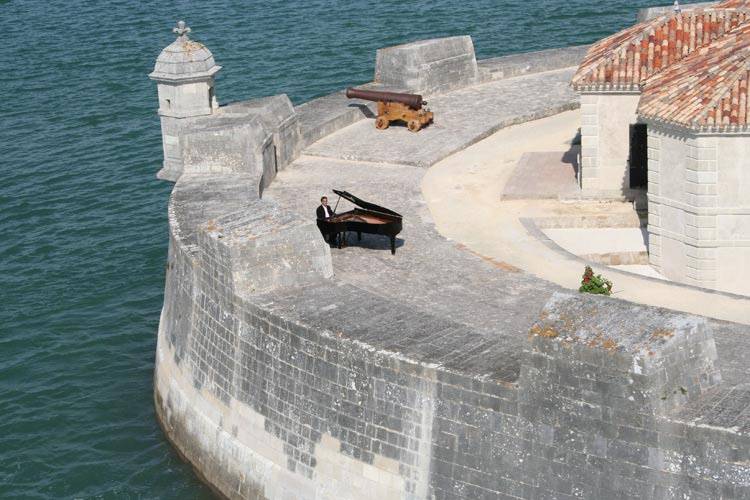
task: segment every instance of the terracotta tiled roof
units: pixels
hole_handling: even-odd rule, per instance
[[[692,52],[716,40],[735,27],[745,24],[750,18],[750,10],[729,8],[728,9],[711,8],[688,10],[659,17],[639,24],[615,34],[596,43],[590,48],[572,80],[572,85],[578,90],[638,90],[641,84],[651,77]]]
[[[725,0],[727,1],[717,3],[714,7],[717,8],[750,8],[750,0]]]
[[[743,25],[709,46],[693,53],[655,76],[646,83],[643,89],[638,110],[640,116],[699,130],[729,130],[747,127],[748,123],[748,81],[750,77],[750,25]]]

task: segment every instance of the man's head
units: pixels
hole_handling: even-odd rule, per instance
[[[326,196],[322,196],[320,200],[322,205],[327,205],[328,203],[328,198]]]

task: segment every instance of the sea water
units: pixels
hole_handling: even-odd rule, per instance
[[[0,1],[0,282],[0,498],[203,498],[211,495],[167,444],[155,420],[152,399],[152,375],[156,335],[162,302],[167,244],[166,206],[172,184],[154,179],[162,158],[155,83],[146,78],[160,50],[174,39],[171,29],[178,18],[192,26],[191,37],[208,45],[222,69],[215,85],[221,103],[286,92],[295,104],[372,79],[375,49],[419,39],[467,34],[472,35],[478,58],[592,42],[634,22],[637,8],[653,2],[639,0],[583,1],[541,0],[413,1],[155,1]]]

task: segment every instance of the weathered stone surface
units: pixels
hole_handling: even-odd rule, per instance
[[[266,196],[282,207],[303,216],[308,215],[320,196],[326,193],[339,212],[351,209],[352,205],[343,200],[339,203],[331,188],[346,190],[365,200],[391,209],[405,216],[402,232],[397,236],[395,257],[390,254],[388,239],[381,236],[363,234],[361,242],[352,237],[351,245],[344,250],[332,249],[332,256],[336,278],[357,287],[361,292],[352,294],[351,301],[360,301],[353,311],[374,311],[385,303],[393,312],[384,316],[352,313],[349,320],[357,323],[356,331],[371,332],[367,341],[380,348],[390,348],[419,360],[443,361],[453,368],[467,370],[476,375],[497,377],[510,382],[518,377],[521,350],[525,344],[528,329],[552,292],[548,287],[541,289],[523,273],[502,271],[503,264],[488,262],[468,252],[461,251],[438,234],[432,224],[429,211],[422,197],[420,185],[424,170],[418,167],[334,161],[328,159],[303,156],[285,172],[269,190]],[[458,355],[470,331],[476,352]],[[415,309],[428,313],[433,319],[414,319]],[[350,308],[340,302],[335,311],[345,311]],[[328,319],[342,322],[341,314],[334,314]],[[313,311],[331,304],[311,304]],[[508,310],[517,311],[510,316]]]
[[[309,218],[301,218],[281,210],[273,203],[257,200],[241,210],[209,221],[202,227],[200,242],[207,255],[212,254],[228,261],[233,293],[240,295],[257,293],[282,287],[299,286],[331,277],[333,273],[329,248],[321,238],[315,222]]]
[[[182,135],[183,163],[183,172],[193,174],[232,173],[245,173],[259,180],[264,173],[265,150],[272,148],[272,133],[258,117],[221,117],[215,116],[195,123]]]
[[[353,100],[347,99],[343,91],[321,97],[300,105],[295,109],[299,117],[302,136],[302,149],[334,132],[365,118],[374,116],[375,104],[359,100]]]
[[[269,185],[275,175],[276,171],[283,169],[297,157],[303,145],[299,118],[291,102],[286,94],[283,94],[229,104],[221,109],[222,113],[226,115],[240,115],[257,116],[264,126],[273,133],[273,142],[275,150],[274,169],[266,173],[266,183],[263,188]]]
[[[504,200],[517,199],[575,199],[581,197],[581,191],[577,180],[578,161],[580,154],[580,146],[575,145],[563,154],[559,152],[527,152],[522,155],[510,178],[505,184],[500,197]]]
[[[182,161],[183,165],[180,172],[192,174],[244,173],[252,177],[256,186],[256,196],[260,196],[265,188],[271,183],[276,174],[299,155],[302,137],[298,117],[286,94],[227,105],[213,115],[185,120],[179,132]]]
[[[410,92],[430,95],[443,93],[478,83],[479,76],[472,39],[468,36],[452,37],[426,40],[380,49],[376,53],[375,74],[374,82],[390,87]]]
[[[662,415],[695,399],[719,384],[721,377],[718,369],[716,348],[712,334],[707,330],[705,319],[654,308],[605,299],[597,300],[591,297],[554,294],[531,329],[533,335],[532,348],[543,353],[568,357],[595,366],[610,364],[618,368],[625,374],[632,374],[631,389],[638,390],[638,411]]]

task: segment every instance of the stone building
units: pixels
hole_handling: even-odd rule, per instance
[[[750,77],[750,24],[729,33],[702,51],[692,54],[651,79],[644,87],[638,110],[639,120],[647,126],[649,158],[648,185],[649,217],[648,221],[650,262],[666,276],[677,281],[750,295],[750,130],[748,126],[748,81]]]
[[[581,92],[582,142],[582,192],[595,197],[635,196],[633,190],[647,188],[648,203],[649,263],[673,281],[742,294],[750,294],[750,171],[746,154],[750,152],[750,130],[748,126],[748,82],[750,67],[750,12],[743,3],[732,0],[713,7],[677,12],[642,23],[593,44],[573,79],[573,86]]]
[[[747,22],[750,12],[743,8],[717,6],[709,8],[686,10],[658,17],[638,24],[604,39],[592,45],[573,78],[572,85],[581,95],[581,186],[584,194],[597,197],[633,197],[633,189],[646,188],[646,128],[637,121],[636,113],[642,87],[651,77],[693,52],[714,42],[735,27]]]

